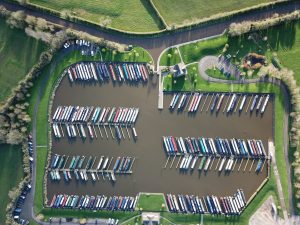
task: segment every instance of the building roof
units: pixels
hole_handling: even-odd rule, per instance
[[[158,213],[147,212],[143,212],[142,215],[142,220],[143,224],[159,224],[160,218],[160,214]]]
[[[185,64],[181,62],[182,63],[179,63],[175,65],[174,64],[173,71],[174,76],[181,76],[186,74],[186,69]]]

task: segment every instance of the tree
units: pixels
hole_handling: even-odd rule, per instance
[[[19,28],[23,29],[25,26],[25,20],[26,16],[24,12],[25,11],[15,11],[17,12],[12,12],[6,22],[12,27]]]
[[[23,137],[24,138],[22,133],[18,130],[17,129],[13,129],[9,131],[7,135],[7,144],[10,144],[15,145],[19,144],[23,141]]]
[[[36,30],[44,31],[48,29],[48,24],[46,20],[42,18],[36,18]]]

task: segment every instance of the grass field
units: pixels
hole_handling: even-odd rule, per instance
[[[104,20],[108,21],[108,27],[134,32],[151,32],[160,30],[162,26],[159,19],[156,17],[155,12],[147,0],[132,0],[128,1],[116,0],[111,1],[109,0],[87,0],[83,2],[79,0],[62,0],[64,1],[56,0],[49,1],[47,0],[30,0],[29,2],[61,12],[65,10],[70,11],[73,15],[90,21],[94,23],[99,24]]]
[[[137,207],[140,209],[142,209],[144,211],[161,211],[162,209],[162,205],[165,204],[164,198],[163,195],[157,194],[152,194],[146,195],[148,194],[140,194],[140,195]]]
[[[258,4],[272,2],[272,0],[250,0],[246,1],[234,0],[225,1],[221,0],[213,0],[215,1],[207,0],[191,0],[187,1],[177,0],[153,0],[156,7],[169,26],[176,25],[184,24],[185,21],[194,22],[197,20],[210,17],[216,14],[238,10],[248,7],[255,6]]]
[[[31,91],[30,106],[28,111],[32,119],[36,100],[39,94],[40,88],[43,83],[43,79],[49,74],[51,74],[48,81],[44,85],[40,94],[40,103],[38,107],[37,128],[37,145],[48,145],[48,125],[47,121],[48,107],[51,94],[54,85],[56,81],[60,76],[63,70],[70,65],[76,62],[81,61],[100,60],[101,58],[100,54],[95,55],[94,57],[90,56],[82,56],[79,51],[76,51],[69,53],[62,58],[61,59],[60,53],[56,54],[51,62],[60,62],[57,64],[52,63],[44,68],[42,74],[36,82],[36,84]],[[44,173],[44,169],[47,157],[48,151],[48,147],[41,147],[37,153],[37,173],[35,197],[35,212],[38,213],[42,212],[46,214],[55,214],[55,211],[49,210],[43,210],[43,188],[42,186]],[[135,47],[130,52],[120,53],[115,54],[110,50],[101,51],[103,59],[109,61],[131,61],[151,62],[152,59],[148,52],[139,47]]]
[[[0,201],[0,224],[5,224],[5,213],[6,207],[8,203],[8,194],[9,190],[16,186],[21,180],[23,178],[22,159],[22,151],[20,146],[2,145],[0,145]]]
[[[41,52],[45,50],[47,46],[41,42],[27,36],[22,30],[16,29],[12,29],[8,26],[3,18],[0,18],[0,79],[0,102],[4,101],[11,93],[11,91],[17,84],[29,71],[33,65],[37,62]]]

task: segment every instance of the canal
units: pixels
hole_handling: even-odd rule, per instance
[[[174,163],[173,168],[163,168],[167,160],[167,156],[163,148],[162,137],[167,135],[187,137],[197,137],[246,138],[261,139],[267,149],[267,140],[273,137],[273,97],[271,97],[269,103],[263,116],[243,112],[240,114],[236,112],[229,116],[221,111],[218,115],[206,112],[206,105],[202,111],[190,117],[187,112],[177,113],[177,111],[170,112],[168,108],[172,95],[164,94],[164,110],[157,110],[158,92],[158,76],[151,77],[146,85],[114,84],[110,82],[106,84],[91,83],[87,84],[70,84],[68,78],[64,77],[56,92],[52,112],[60,105],[70,105],[110,107],[140,107],[140,112],[135,127],[139,136],[136,142],[127,138],[118,142],[110,137],[102,139],[98,132],[98,138],[93,140],[87,138],[84,142],[79,136],[73,141],[69,141],[66,137],[59,140],[53,139],[52,153],[56,154],[73,156],[77,155],[94,156],[111,156],[115,158],[119,156],[131,156],[136,158],[133,168],[133,175],[116,175],[117,181],[113,183],[107,179],[93,182],[90,176],[86,183],[78,182],[73,178],[68,184],[63,179],[59,182],[52,182],[48,176],[47,185],[47,193],[50,200],[54,194],[65,193],[65,194],[90,195],[102,194],[107,195],[135,196],[139,192],[186,194],[192,194],[200,196],[211,194],[219,196],[234,194],[239,187],[243,189],[247,199],[252,195],[267,176],[267,165],[259,175],[254,172],[257,162],[254,165],[251,172],[249,172],[249,164],[245,171],[236,169],[228,175],[220,174],[214,170],[218,160],[215,160],[211,170],[206,173],[199,173],[197,169],[200,161],[198,161],[193,172],[182,173],[175,168],[178,158]],[[240,168],[245,167],[245,160]],[[203,100],[198,108],[201,109]],[[222,102],[224,107],[226,99]],[[246,106],[250,98],[247,98]]]

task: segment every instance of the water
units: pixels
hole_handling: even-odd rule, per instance
[[[273,98],[271,98],[263,116],[245,113],[245,109],[239,116],[238,111],[229,117],[221,111],[218,115],[205,112],[209,101],[208,97],[205,108],[200,112],[204,100],[201,101],[198,112],[195,116],[188,116],[187,112],[179,113],[175,111],[171,113],[168,109],[172,96],[166,93],[164,97],[164,110],[157,110],[158,92],[157,76],[149,80],[147,85],[114,85],[110,82],[104,85],[96,84],[80,85],[70,84],[66,76],[57,90],[53,106],[52,113],[58,105],[105,106],[140,107],[140,112],[135,126],[138,134],[138,140],[134,143],[130,129],[131,139],[123,139],[119,142],[109,136],[109,140],[101,138],[97,128],[98,138],[91,141],[88,137],[84,143],[79,137],[71,142],[66,138],[57,141],[53,139],[53,153],[69,155],[102,156],[111,156],[115,158],[119,156],[129,156],[136,157],[132,175],[116,175],[117,182],[114,184],[107,179],[93,182],[89,175],[89,182],[76,182],[74,174],[71,182],[66,183],[63,179],[59,182],[52,182],[48,177],[48,200],[55,194],[61,193],[81,195],[85,194],[94,195],[98,194],[111,195],[134,196],[139,192],[192,194],[202,196],[208,194],[213,194],[218,196],[231,195],[239,188],[243,189],[247,199],[255,192],[258,187],[267,176],[267,165],[259,175],[254,172],[257,162],[253,164],[252,172],[248,172],[252,161],[249,161],[246,171],[244,171],[245,159],[239,173],[237,170],[239,163],[235,166],[236,170],[229,175],[221,174],[214,170],[217,163],[215,159],[211,172],[198,173],[199,159],[193,172],[183,173],[175,168],[178,158],[174,162],[172,170],[168,167],[164,169],[167,157],[162,144],[162,136],[169,135],[187,137],[196,137],[247,138],[262,139],[267,151],[267,140],[273,137],[272,125],[273,111]],[[227,100],[223,100],[223,108]],[[247,98],[246,107],[250,98]]]

